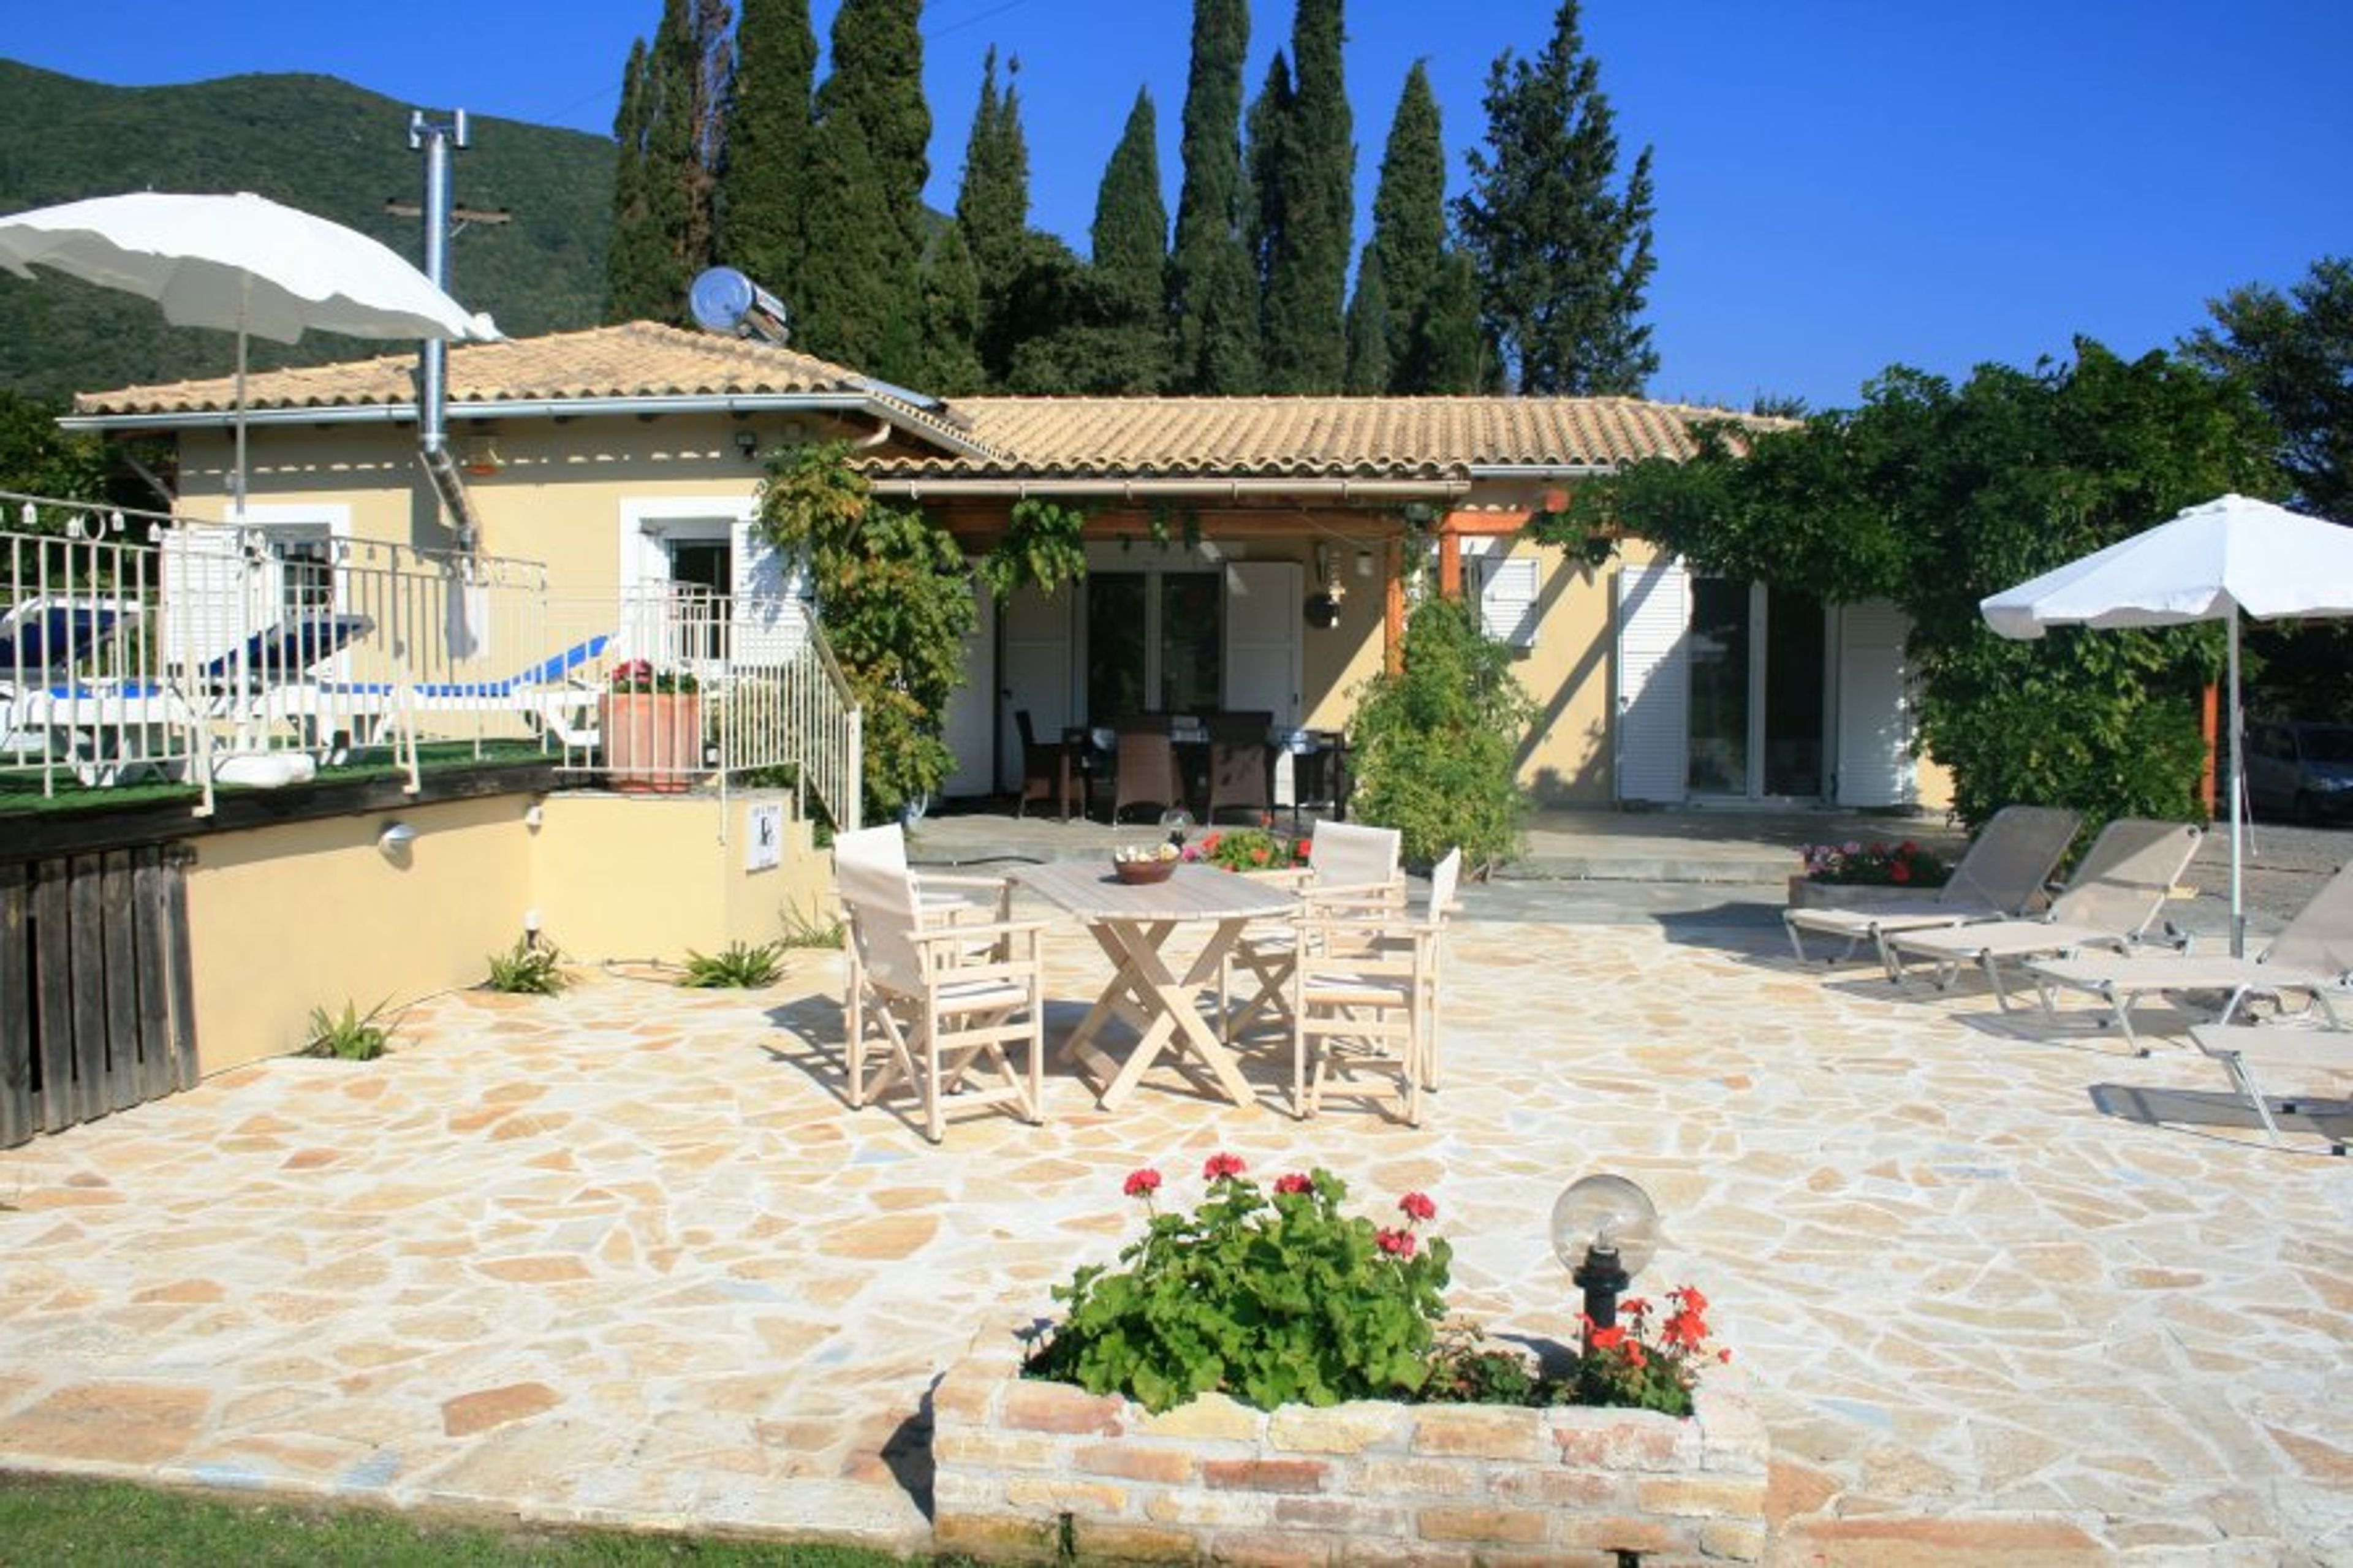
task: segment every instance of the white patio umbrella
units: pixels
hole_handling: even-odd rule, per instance
[[[245,379],[248,334],[290,343],[310,329],[374,339],[490,339],[499,335],[488,317],[471,314],[389,247],[348,227],[248,193],[227,195],[132,194],[83,200],[0,217],[0,267],[28,279],[35,265],[158,300],[171,324],[225,329],[237,333],[233,495],[239,514],[245,500]]]
[[[2226,623],[2230,774],[2231,912],[2233,952],[2243,952],[2242,716],[2240,691],[2240,620],[2353,616],[2353,530],[2233,494],[2186,510],[2168,521],[1981,601],[1981,614],[1993,630],[2006,637],[2034,639],[2051,626],[2155,626],[2218,619]]]

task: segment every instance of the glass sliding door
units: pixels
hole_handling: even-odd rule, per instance
[[[1720,578],[1695,577],[1692,581],[1689,636],[1689,751],[1686,787],[1692,797],[1818,799],[1826,793],[1828,655],[1825,606],[1813,595]]]
[[[1762,795],[1768,797],[1816,799],[1827,794],[1825,765],[1828,721],[1827,619],[1824,605],[1813,595],[1774,587],[1767,591],[1765,626]]]
[[[1108,723],[1137,712],[1199,713],[1219,708],[1223,689],[1222,574],[1215,571],[1138,572],[1093,571],[1086,578],[1087,710],[1090,722]]]
[[[1708,577],[1693,578],[1689,651],[1689,756],[1686,787],[1693,795],[1746,795],[1748,792],[1751,645],[1751,597],[1748,583]]]

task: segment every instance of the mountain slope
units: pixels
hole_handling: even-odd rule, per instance
[[[0,59],[0,213],[138,189],[202,192],[252,191],[348,225],[422,262],[421,220],[385,214],[387,197],[413,204],[421,196],[422,159],[406,145],[410,106],[322,76],[246,76],[167,88],[111,88]],[[470,308],[491,311],[504,331],[518,335],[593,324],[601,312],[614,148],[604,137],[470,116],[472,147],[454,156],[456,205],[509,209],[511,224],[469,227],[450,244],[450,291]],[[43,272],[29,283],[0,272],[0,387],[42,397],[228,371],[234,363],[234,341],[224,332],[167,327],[153,302]],[[295,346],[254,342],[255,366],[305,363],[387,352],[392,346],[309,333]]]

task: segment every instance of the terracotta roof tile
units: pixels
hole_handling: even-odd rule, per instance
[[[875,479],[1033,478],[1150,479],[1197,477],[1440,478],[1478,467],[1603,467],[1651,457],[1685,458],[1694,449],[1689,427],[1702,419],[1746,419],[1731,413],[1625,398],[1373,397],[1109,398],[976,397],[955,403],[977,442],[1008,458],[885,457],[865,465]]]
[[[837,394],[847,406],[868,405],[939,440],[936,455],[875,452],[862,464],[871,478],[900,480],[1025,478],[1128,480],[1198,478],[1447,479],[1481,467],[1588,467],[1691,454],[1691,425],[1707,418],[1774,425],[1722,411],[1621,398],[1397,397],[971,397],[929,411],[848,368],[785,348],[641,321],[541,337],[451,347],[448,404],[454,416],[518,402]],[[248,377],[248,407],[261,410],[409,405],[416,399],[414,352],[375,359],[261,373]],[[80,395],[77,414],[117,417],[229,411],[235,391],[226,377]]]

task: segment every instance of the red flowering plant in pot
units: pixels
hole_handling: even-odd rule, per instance
[[[1710,1359],[1728,1363],[1731,1352],[1711,1348],[1704,1315],[1709,1301],[1696,1288],[1686,1286],[1667,1291],[1668,1310],[1662,1318],[1647,1298],[1628,1298],[1618,1304],[1620,1321],[1602,1329],[1580,1312],[1586,1344],[1577,1373],[1576,1404],[1652,1409],[1678,1417],[1690,1415],[1702,1366]]]

